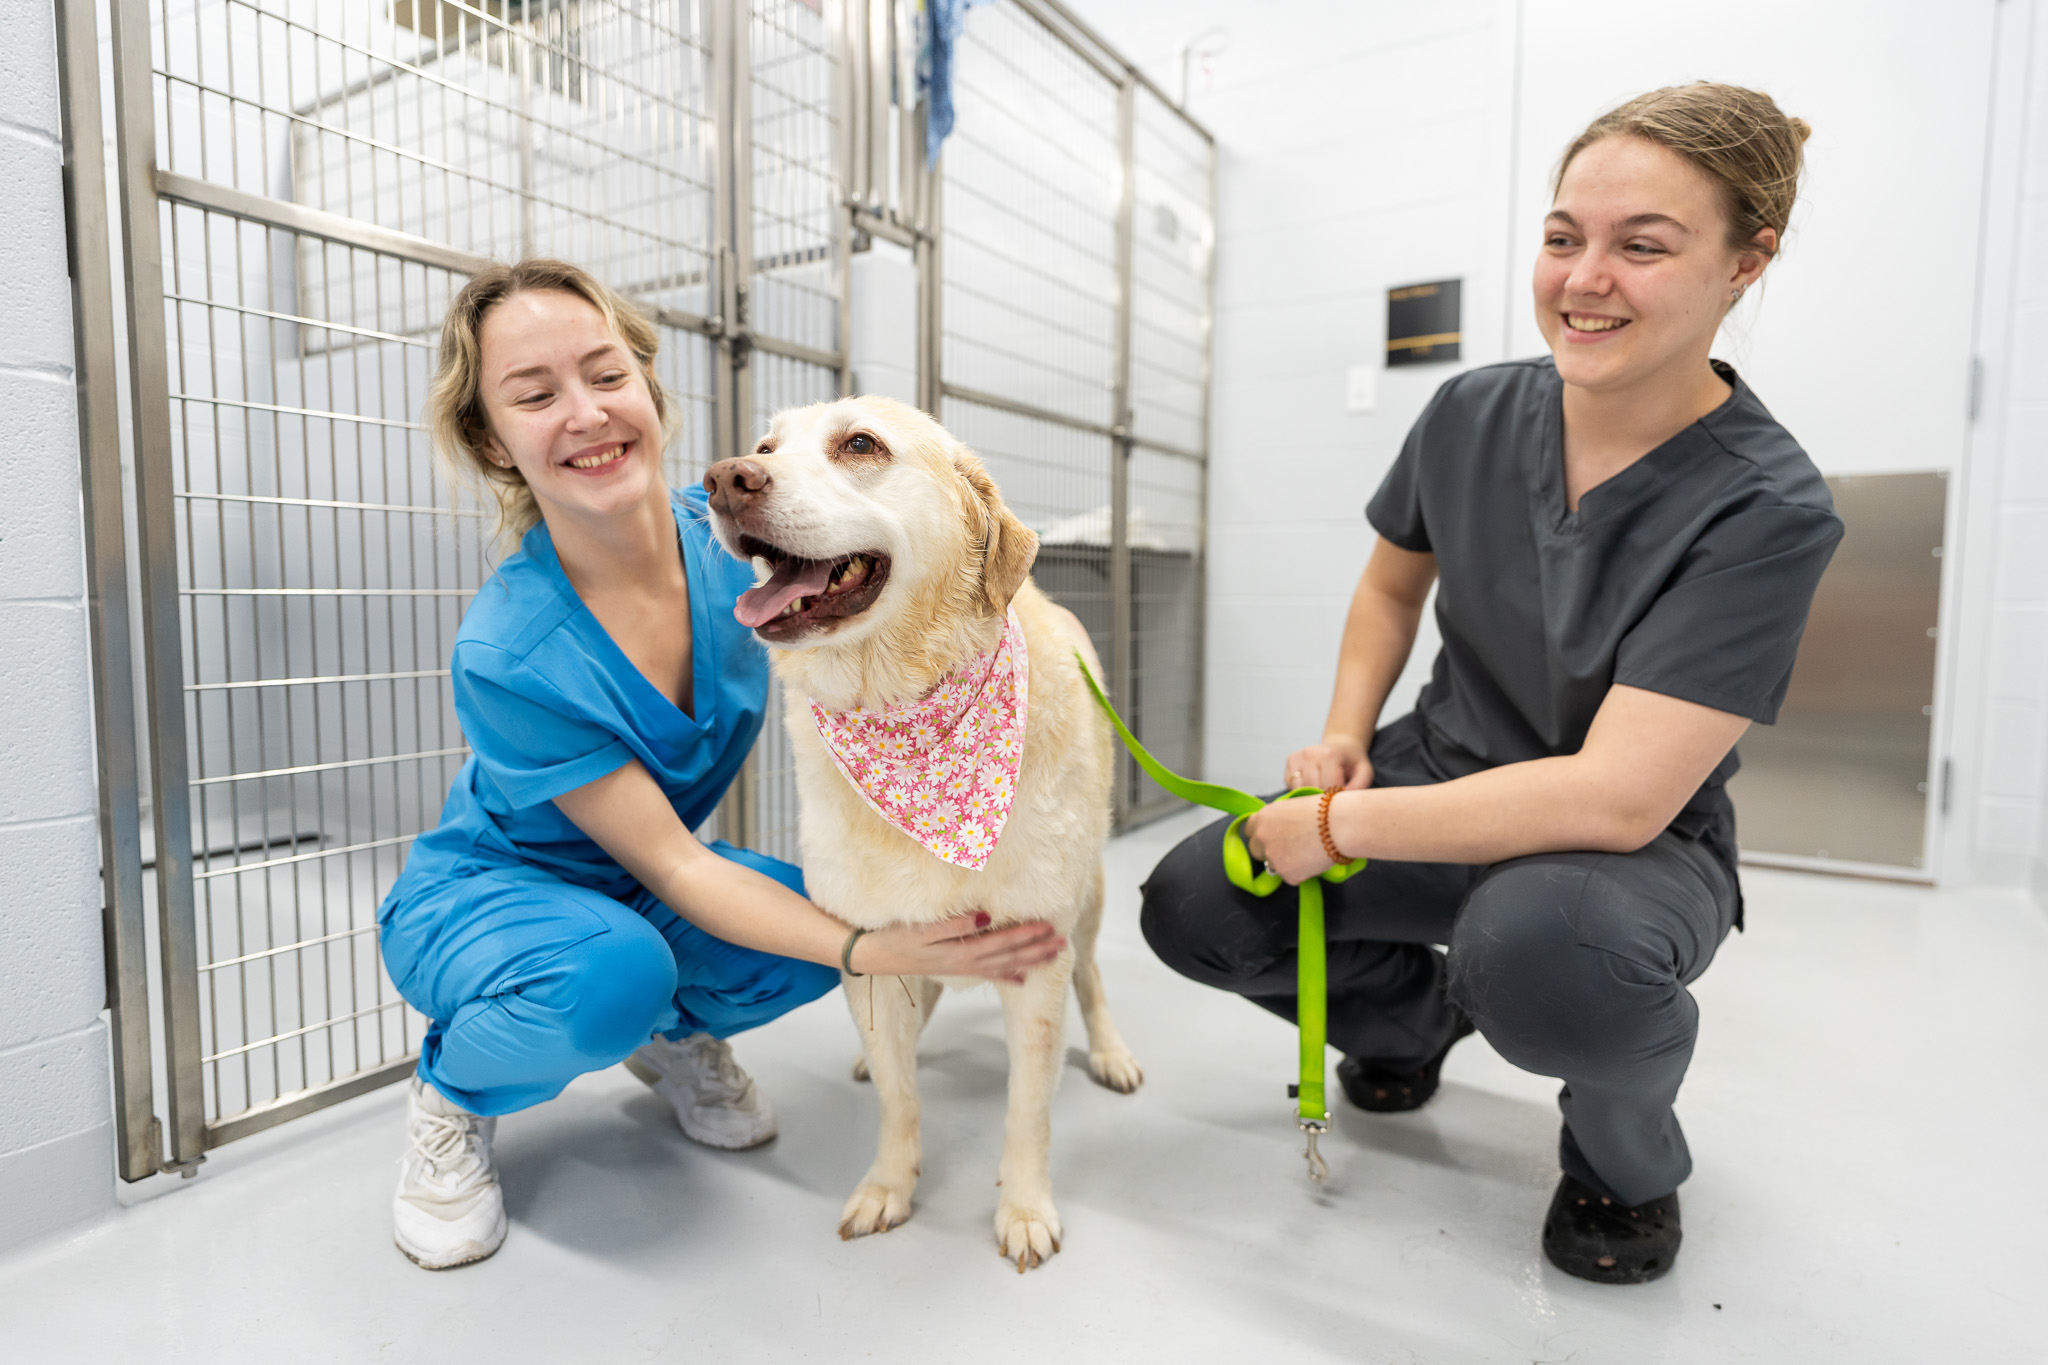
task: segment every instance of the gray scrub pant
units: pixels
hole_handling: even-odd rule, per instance
[[[1348,882],[1325,886],[1330,1042],[1346,1054],[1403,1069],[1420,1065],[1446,1045],[1456,1026],[1455,1002],[1502,1057],[1527,1071],[1562,1078],[1560,1158],[1564,1171],[1629,1205],[1675,1190],[1691,1171],[1691,1158],[1672,1105],[1694,1050],[1699,1011],[1689,991],[1736,920],[1740,897],[1734,869],[1705,843],[1669,830],[1633,854],[1544,853],[1486,865],[1377,861]],[[1239,994],[1292,1021],[1295,1009],[1297,924],[1294,896],[1251,897],[1223,879],[1220,849],[1227,816],[1186,839],[1162,860],[1143,887],[1142,931],[1161,960],[1190,979]],[[1377,786],[1422,785],[1445,779],[1419,744],[1419,721],[1410,715],[1380,730],[1371,748]]]

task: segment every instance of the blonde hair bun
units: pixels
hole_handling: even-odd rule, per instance
[[[1630,100],[1593,120],[1563,154],[1553,184],[1553,191],[1574,158],[1587,147],[1610,136],[1633,136],[1663,147],[1682,157],[1720,186],[1729,223],[1728,243],[1737,250],[1759,249],[1757,236],[1768,227],[1783,244],[1803,168],[1803,145],[1812,131],[1806,120],[1786,115],[1768,94],[1737,86],[1704,81],[1654,90]]]

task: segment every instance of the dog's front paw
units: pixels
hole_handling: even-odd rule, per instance
[[[1088,1067],[1091,1077],[1098,1083],[1112,1090],[1126,1094],[1134,1092],[1143,1082],[1143,1070],[1128,1049],[1120,1046],[1112,1050],[1092,1051],[1088,1054]]]
[[[887,1231],[907,1221],[911,1212],[911,1187],[907,1184],[898,1186],[871,1178],[863,1181],[846,1203],[838,1233],[843,1240]]]
[[[1020,1274],[1041,1264],[1060,1249],[1062,1229],[1056,1210],[1049,1199],[1031,1204],[1013,1203],[1006,1199],[1000,1203],[995,1218],[995,1231],[1000,1252],[1006,1259],[1014,1261]]]

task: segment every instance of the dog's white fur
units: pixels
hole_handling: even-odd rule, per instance
[[[737,516],[714,512],[715,532],[734,554],[742,532],[813,560],[878,550],[890,558],[889,578],[867,611],[771,651],[787,700],[786,716],[800,801],[800,839],[808,891],[821,906],[852,925],[876,928],[985,910],[996,924],[1048,921],[1068,936],[1068,948],[1018,985],[1000,984],[1010,1061],[1008,1106],[995,1231],[1000,1250],[1023,1270],[1057,1251],[1062,1233],[1049,1182],[1050,1104],[1062,1063],[1066,993],[1071,978],[1088,1032],[1090,1074],[1119,1092],[1137,1089],[1143,1075],[1108,1014],[1094,952],[1104,898],[1100,851],[1109,831],[1113,735],[1077,672],[1076,651],[1101,672],[1080,624],[1027,580],[1037,540],[1007,509],[979,460],[927,415],[894,400],[868,396],[784,411],[750,458],[770,475],[770,487]],[[1027,726],[1016,802],[984,871],[949,865],[879,817],[837,769],[815,728],[809,701],[835,711],[921,699],[956,664],[995,646],[1008,605],[1013,605],[1026,637],[1029,661]],[[861,976],[843,982],[881,1107],[881,1132],[875,1161],[845,1206],[840,1231],[847,1238],[890,1229],[908,1218],[921,1159],[915,1042],[943,987],[981,982]],[[850,456],[844,443],[857,432],[871,436],[884,453]]]

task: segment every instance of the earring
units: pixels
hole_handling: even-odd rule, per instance
[[[1745,291],[1746,287],[1740,286],[1731,288],[1731,302],[1738,302]]]

